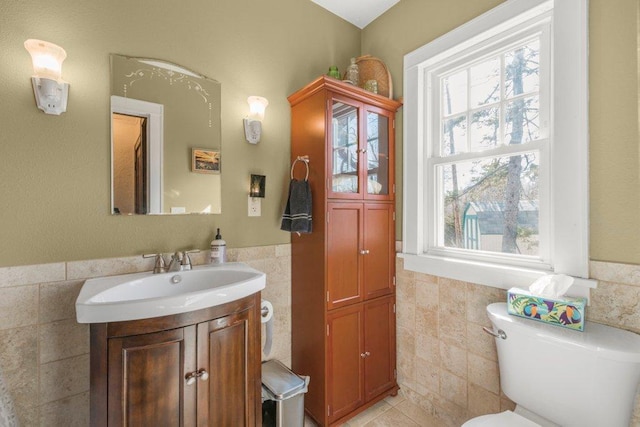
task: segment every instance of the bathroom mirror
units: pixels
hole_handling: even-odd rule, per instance
[[[111,152],[112,156],[111,205],[112,214],[130,215],[137,214],[221,214],[221,84],[176,64],[154,59],[138,58],[112,54],[110,58],[111,74]]]

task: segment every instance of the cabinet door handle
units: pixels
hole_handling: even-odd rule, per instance
[[[208,372],[204,369],[200,369],[197,371],[191,372],[186,375],[185,376],[186,384],[189,386],[194,384],[198,378],[203,379],[201,380],[206,381],[209,377],[209,376]]]
[[[194,384],[195,383],[198,376],[197,372],[192,372],[185,375],[186,385],[189,386]]]
[[[368,250],[360,250],[360,254],[365,255],[370,253],[370,251]]]
[[[368,357],[372,354],[371,353],[367,351],[364,353],[366,357]]]
[[[198,369],[197,375],[200,379],[204,381],[208,380],[209,376],[208,372],[204,369],[200,369],[199,371]]]
[[[364,359],[367,355],[365,354],[367,353],[362,353],[361,352],[360,357]]]

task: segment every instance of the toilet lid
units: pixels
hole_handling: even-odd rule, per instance
[[[511,411],[506,411],[501,413],[485,415],[474,418],[464,423],[462,427],[540,427],[540,425],[517,414]]]

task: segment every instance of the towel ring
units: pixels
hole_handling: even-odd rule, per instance
[[[297,162],[300,161],[304,163],[306,167],[306,172],[305,181],[308,180],[309,174],[309,158],[306,154],[305,156],[298,156],[294,161],[292,164],[290,173],[291,179],[294,179],[294,169]]]

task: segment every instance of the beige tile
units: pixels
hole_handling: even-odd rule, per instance
[[[467,350],[442,342],[440,344],[440,349],[441,367],[451,373],[461,378],[467,378]]]
[[[403,395],[402,396],[399,392],[396,396],[388,396],[383,400],[393,407],[396,406],[402,402],[406,400]]]
[[[406,353],[398,353],[396,362],[397,372],[397,381],[404,386],[411,388],[415,388],[416,380],[415,355],[412,353],[408,352]]]
[[[423,394],[427,391],[434,393],[439,393],[440,389],[440,368],[438,364],[431,363],[431,362],[416,355],[415,362],[416,376],[416,388],[419,393]]]
[[[387,411],[382,414],[383,415],[378,416],[371,421],[365,424],[355,424],[370,427],[419,427],[420,425],[404,414],[396,408],[392,408]],[[348,425],[353,426],[351,420]]]
[[[502,412],[508,410],[514,411],[516,406],[516,404],[505,396],[501,395],[500,398],[500,412]]]
[[[382,400],[366,410],[360,413],[351,419],[347,420],[347,425],[350,427],[359,427],[367,425],[373,420],[378,418],[386,412],[392,409],[392,406],[383,400]]]
[[[75,319],[64,320],[40,325],[39,330],[40,356],[40,363],[46,363],[78,355],[88,354],[90,349],[89,340],[89,325],[76,323]]]
[[[0,298],[0,330],[9,329],[38,323],[38,313],[39,285],[28,285],[26,286],[10,287],[2,289],[2,298]]]
[[[597,288],[591,290],[591,306],[587,307],[586,314],[588,319],[594,321],[638,332],[640,332],[640,287],[619,284],[608,282],[600,282]]]
[[[499,370],[497,362],[474,354],[469,354],[468,362],[469,364],[469,372],[468,376],[469,382],[477,385],[493,393],[498,394],[500,390],[499,379]]]
[[[65,280],[65,263],[53,263],[47,264],[20,266],[6,267],[0,268],[0,288],[4,287],[19,286],[54,281],[60,281]]]
[[[601,281],[612,282],[637,286],[640,286],[640,266],[636,265],[595,261],[590,261],[589,266],[591,278]]]
[[[466,318],[466,294],[467,286],[465,282],[449,279],[439,278],[439,307],[441,311],[454,315]]]
[[[439,330],[439,312],[436,310],[423,308],[421,307],[415,307],[415,322],[416,332],[420,334],[430,335],[437,338]]]
[[[410,303],[415,304],[416,288],[416,284],[415,280],[411,279],[407,279],[397,282],[396,289],[396,298],[398,302],[405,303]]]
[[[438,335],[441,340],[445,342],[462,348],[466,348],[466,335],[467,333],[466,316],[461,316],[445,312],[441,310],[439,313],[438,322]]]
[[[89,408],[90,408],[89,393],[86,392],[81,394],[73,396],[53,402],[46,403],[40,407],[40,420],[39,425],[42,427],[61,426],[70,427],[85,427],[90,425]]]
[[[276,257],[285,257],[290,258],[291,254],[291,244],[283,244],[281,245],[276,245],[275,248],[275,253]]]
[[[467,350],[471,353],[482,356],[491,360],[497,361],[497,354],[495,338],[482,330],[483,325],[477,324],[478,323],[467,322]]]
[[[152,271],[155,262],[155,258],[145,258],[141,255],[138,256],[102,259],[78,261],[67,262],[67,280],[75,280],[132,273],[148,271]]]
[[[44,364],[40,365],[40,400],[41,404],[52,402],[79,394],[83,393],[89,390],[89,355],[83,355]]]
[[[76,315],[75,306],[75,302],[84,282],[80,280],[78,281],[70,281],[45,283],[40,285],[39,312],[39,321],[43,323],[72,318],[75,319]]]
[[[422,427],[439,427],[439,423],[429,412],[425,410],[421,407],[409,401],[405,400],[396,407],[399,411],[411,419],[415,422]]]
[[[433,282],[417,280],[416,282],[415,297],[416,305],[419,307],[432,310],[437,310],[439,307],[439,286],[436,281]]]
[[[36,419],[27,414],[34,412],[39,403],[38,396],[38,365],[37,326],[33,325],[14,329],[0,331],[0,369],[14,404],[21,426],[28,425],[37,425]]]
[[[441,388],[440,392],[443,398],[461,407],[466,408],[467,406],[467,381],[464,379],[456,376],[446,371],[441,371],[440,380],[441,378]]]
[[[440,366],[441,362],[441,357],[440,346],[441,342],[436,338],[430,335],[423,334],[417,333],[415,341],[415,354],[420,357],[426,360],[433,365]]]
[[[468,417],[474,417],[486,414],[496,413],[500,412],[500,398],[498,394],[492,393],[470,382],[468,392]]]
[[[402,301],[397,301],[396,320],[396,324],[400,327],[411,329],[415,329],[416,323],[415,313],[416,309],[415,304],[410,302]]]
[[[242,262],[265,259],[270,259],[276,257],[276,246],[257,246],[259,247],[238,248],[236,249],[237,253],[237,261]]]
[[[496,302],[502,302],[506,301],[506,294],[504,290],[479,285],[469,284],[467,286],[467,320],[485,326],[490,326],[490,322],[486,310],[487,305]]]

